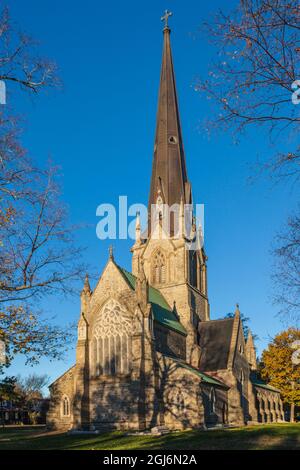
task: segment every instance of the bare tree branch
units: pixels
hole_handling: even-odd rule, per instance
[[[0,108],[0,339],[6,342],[8,364],[17,353],[24,354],[28,362],[36,362],[41,357],[60,358],[71,340],[70,330],[56,326],[52,319],[46,319],[38,303],[49,295],[66,295],[77,292],[77,281],[83,278],[87,267],[80,261],[82,250],[75,246],[73,239],[76,228],[69,224],[67,210],[61,199],[61,191],[58,182],[58,169],[51,164],[48,169],[41,169],[32,162],[20,141],[21,130],[20,120],[8,114],[6,106]],[[6,9],[0,14],[0,79],[36,94],[42,90],[57,86],[56,66],[52,62],[37,56],[35,50],[36,45],[29,37],[17,32]],[[13,92],[18,92],[19,88],[12,87]]]
[[[275,262],[273,278],[274,282],[275,292],[274,298],[276,303],[280,306],[280,313],[290,316],[294,320],[299,318],[300,314],[300,222],[299,205],[298,212],[290,216],[284,229],[278,234],[273,251]]]
[[[278,143],[278,154],[266,167],[280,177],[288,175],[298,178],[300,174],[298,136],[300,120],[300,107],[292,103],[292,84],[300,78],[300,9],[298,0],[241,0],[238,7],[228,15],[220,11],[211,23],[204,25],[210,39],[218,49],[219,61],[212,65],[208,79],[199,79],[195,84],[195,89],[204,92],[212,104],[215,116],[206,124],[206,128],[220,128],[232,131],[237,137],[249,127],[258,126],[264,128],[269,134],[270,138]],[[290,143],[291,149],[285,156],[281,150],[282,140],[278,136],[284,130],[285,141]],[[298,94],[300,102],[300,85]]]
[[[0,79],[13,84],[17,84],[23,89],[36,94],[41,90],[50,87],[57,87],[60,83],[57,74],[57,67],[55,63],[41,58],[35,54],[36,42],[26,35],[18,32],[14,29],[9,16],[9,11],[5,7],[0,17]]]

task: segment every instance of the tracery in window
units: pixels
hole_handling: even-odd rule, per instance
[[[164,255],[161,251],[157,251],[155,255],[154,256],[152,270],[152,275],[153,283],[156,284],[162,284],[166,282],[166,260]]]
[[[131,346],[131,340],[132,320],[124,308],[114,299],[110,299],[103,307],[95,323],[93,334],[93,341],[92,350],[94,369],[95,375],[113,375],[118,373],[125,374],[129,372],[130,368]]]

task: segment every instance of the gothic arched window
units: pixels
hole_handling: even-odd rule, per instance
[[[197,253],[195,252],[191,253],[190,254],[190,283],[193,287],[198,288],[197,275],[197,264],[198,266],[197,259]]]
[[[95,375],[113,375],[117,373],[125,374],[129,372],[130,368],[131,346],[131,338],[130,333],[132,329],[132,320],[124,308],[116,301],[112,299],[105,304],[96,320],[94,328],[92,350],[92,359],[94,367],[94,371]]]
[[[240,382],[242,386],[244,385],[245,377],[243,370],[241,370],[240,375]]]
[[[166,282],[166,261],[165,257],[161,251],[157,251],[155,255],[154,255],[152,271],[152,279],[154,284],[162,284]]]
[[[211,415],[213,413],[215,413],[215,407],[216,399],[215,390],[216,389],[212,388],[211,387],[209,399],[210,411]]]
[[[70,402],[69,398],[65,395],[62,400],[62,415],[65,416],[69,416],[70,414]]]

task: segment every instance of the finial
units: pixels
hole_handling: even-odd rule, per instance
[[[249,327],[247,338],[247,342],[253,341],[253,338],[252,333],[250,328]]]
[[[201,223],[201,221],[198,226],[198,241],[201,249],[204,245],[204,238],[203,229]]]
[[[113,246],[111,245],[110,244],[109,251],[109,259],[114,260],[113,250]]]
[[[136,216],[135,233],[135,240],[137,244],[140,244],[141,242],[141,232],[140,217],[140,213],[141,212],[137,211]]]
[[[173,312],[176,316],[178,320],[180,319],[179,315],[177,311],[176,302],[176,300],[174,300],[173,303]]]
[[[236,303],[235,317],[236,316],[240,316],[239,303]]]
[[[169,10],[165,10],[165,12],[163,16],[161,17],[161,21],[164,21],[165,22],[164,29],[165,30],[169,29],[168,25],[168,21],[169,17],[173,15],[173,13],[168,11]]]
[[[87,273],[86,273],[85,277],[84,284],[82,291],[82,293],[90,293],[91,291],[89,281],[89,277]]]
[[[140,213],[138,210],[136,213],[136,230],[140,230]]]

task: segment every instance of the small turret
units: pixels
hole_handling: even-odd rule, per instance
[[[249,330],[248,336],[247,338],[245,352],[246,352],[246,356],[250,366],[250,369],[254,371],[257,370],[256,350],[255,347],[253,337],[251,331]]]
[[[140,218],[140,214],[141,213],[137,212],[136,217],[135,235],[135,241],[137,245],[141,244],[141,231]]]
[[[178,320],[180,321],[180,319],[177,309],[176,305],[176,301],[174,299],[173,304],[173,308],[172,310]]]
[[[143,265],[144,263],[143,261],[139,261],[139,269],[135,287],[137,298],[139,304],[143,311],[145,309],[148,303],[148,282],[146,277],[145,274]]]
[[[236,306],[235,315],[234,314],[235,318],[240,318],[240,314],[239,305],[237,302]]]
[[[90,300],[92,293],[89,282],[88,274],[86,274],[83,288],[81,292],[81,313],[87,313],[89,305]]]
[[[109,259],[113,261],[114,261],[113,247],[114,246],[110,245],[109,250]]]
[[[179,231],[178,236],[179,238],[183,238],[185,235],[185,222],[184,203],[183,198],[181,195],[179,210]]]
[[[203,248],[204,244],[204,238],[203,229],[201,223],[199,223],[197,231],[197,246],[196,248],[200,250]]]

